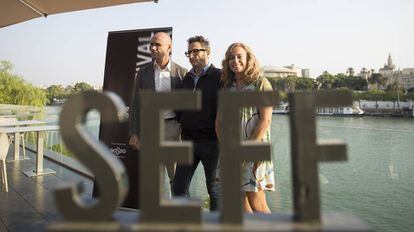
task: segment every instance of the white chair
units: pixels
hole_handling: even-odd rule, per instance
[[[25,134],[27,133],[20,133],[20,138],[23,150],[23,157],[26,157],[25,142]],[[0,123],[12,123],[18,121],[17,118],[0,118]],[[13,135],[9,135],[9,142],[11,143],[14,137]]]
[[[6,192],[8,192],[8,191],[7,172],[6,171],[6,157],[8,153],[9,147],[10,145],[9,140],[6,134],[2,133],[0,133],[0,160],[1,166],[0,164],[1,171],[0,173],[2,177],[2,183]]]

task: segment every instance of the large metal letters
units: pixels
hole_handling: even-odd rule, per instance
[[[341,141],[335,140],[316,142],[316,125],[315,116],[317,107],[324,107],[347,106],[352,105],[352,98],[350,93],[342,91],[322,91],[314,93],[296,93],[290,95],[291,113],[290,117],[291,133],[292,170],[293,180],[293,193],[295,220],[302,222],[320,222],[320,203],[318,166],[317,165],[319,161],[335,161],[346,160],[346,145]]]
[[[140,222],[185,222],[200,223],[201,219],[201,207],[199,202],[189,202],[173,200],[168,200],[160,201],[162,175],[164,168],[164,164],[168,162],[175,162],[189,164],[192,162],[192,146],[190,142],[183,142],[163,141],[164,135],[164,121],[162,112],[166,110],[199,110],[201,107],[201,92],[178,92],[174,94],[166,93],[155,93],[152,91],[140,91],[140,111],[141,144],[142,144],[140,157],[141,161],[140,174],[141,191],[140,195],[141,215]]]
[[[94,175],[99,188],[103,190],[98,200],[88,205],[81,200],[79,193],[80,186],[71,185],[55,191],[55,195],[57,207],[66,219],[70,221],[81,222],[107,221],[111,219],[113,213],[121,203],[128,190],[128,182],[124,168],[120,162],[109,150],[104,144],[93,137],[83,126],[87,114],[90,110],[95,109],[101,113],[101,123],[117,123],[125,119],[125,107],[121,99],[116,95],[109,92],[105,93],[101,93],[90,91],[73,96],[64,106],[61,112],[60,125],[62,137],[65,144],[73,153]]]
[[[120,163],[102,143],[93,139],[82,126],[86,113],[92,108],[100,110],[102,123],[115,123],[123,117],[124,107],[119,98],[109,93],[84,92],[70,99],[63,108],[61,116],[61,129],[64,142],[82,163],[94,173],[102,194],[95,204],[88,205],[81,201],[77,188],[72,186],[56,191],[55,195],[58,208],[68,222],[62,223],[55,223],[49,226],[49,231],[371,231],[370,227],[359,219],[351,215],[336,213],[325,213],[321,214],[318,177],[318,161],[329,161],[346,160],[346,145],[340,141],[316,141],[316,126],[315,119],[316,107],[352,105],[351,92],[320,92],[291,94],[289,98],[291,107],[290,115],[291,133],[293,190],[294,210],[293,214],[243,214],[241,206],[240,185],[240,166],[243,161],[258,161],[270,159],[270,145],[256,142],[241,141],[239,117],[239,109],[246,106],[275,106],[278,101],[278,92],[265,92],[257,93],[223,92],[219,93],[219,117],[221,121],[220,140],[220,176],[222,183],[222,199],[220,211],[216,213],[201,213],[201,202],[193,202],[186,199],[175,199],[171,200],[161,199],[160,190],[164,163],[174,161],[182,163],[191,162],[192,143],[163,141],[164,122],[161,116],[164,110],[199,110],[201,105],[201,94],[197,92],[179,92],[159,93],[142,91],[140,95],[141,103],[141,143],[140,166],[141,174],[140,199],[141,211],[136,213],[137,220],[131,224],[131,214],[115,209],[121,204],[128,187],[124,169]]]
[[[241,142],[241,131],[239,118],[240,116],[240,108],[248,106],[253,106],[260,107],[277,105],[278,101],[278,96],[277,92],[233,92],[227,91],[225,92],[220,92],[219,97],[218,110],[220,119],[223,123],[220,129],[220,174],[222,186],[221,215],[221,221],[224,223],[241,224],[243,220],[243,216],[241,204],[240,177],[241,179],[241,166],[244,161],[250,161],[257,162],[271,159],[271,148],[270,144],[265,144],[257,142],[245,141]]]

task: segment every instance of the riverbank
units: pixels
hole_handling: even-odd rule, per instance
[[[377,101],[368,101],[362,100],[360,101],[354,101],[353,106],[341,107],[320,107],[316,110],[318,115],[343,116],[363,116],[386,117],[414,118],[413,106],[413,102],[410,101],[406,102]],[[281,102],[278,106],[273,109],[273,114],[288,114],[290,110],[289,103],[285,102]]]
[[[354,105],[358,105],[365,113],[365,115],[369,116],[390,117],[403,117],[405,118],[414,117],[413,110],[413,101],[373,101],[361,100],[354,102]]]
[[[38,119],[38,115],[42,114],[44,112],[44,108],[35,106],[26,106],[18,105],[4,104],[0,104],[0,117],[5,118],[16,118],[19,120],[25,120]]]
[[[413,112],[412,110],[406,109],[361,109],[364,111],[364,115],[366,116],[385,117],[397,117],[408,118],[412,118],[414,117]]]

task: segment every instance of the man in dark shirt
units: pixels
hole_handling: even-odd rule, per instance
[[[173,185],[173,191],[175,196],[189,196],[189,185],[195,170],[201,160],[204,169],[208,193],[210,197],[210,211],[218,210],[220,192],[218,174],[218,150],[217,137],[215,131],[215,121],[217,110],[217,92],[220,87],[220,69],[215,68],[209,61],[210,50],[209,41],[202,36],[196,36],[188,39],[188,51],[184,54],[189,58],[192,68],[183,79],[181,88],[185,89],[198,90],[202,91],[202,107],[201,111],[184,111],[179,114],[179,120],[182,130],[182,140],[189,140],[193,142],[193,165],[177,165],[175,179]]]

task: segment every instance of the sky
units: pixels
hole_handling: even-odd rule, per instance
[[[102,85],[104,75],[106,47],[108,32],[126,30],[165,27],[173,27],[173,60],[189,69],[190,65],[184,53],[187,49],[186,39],[195,35],[202,35],[209,39],[212,51],[210,59],[215,66],[220,67],[225,51],[230,44],[237,41],[246,43],[251,47],[262,66],[285,66],[293,64],[301,68],[309,68],[311,77],[316,77],[326,70],[334,74],[346,71],[347,67],[352,67],[358,72],[364,67],[377,70],[383,66],[390,53],[397,68],[414,68],[414,1],[409,0],[231,0],[161,0],[157,3],[148,2],[59,14],[27,21],[0,29],[0,60],[8,60],[14,64],[13,72],[36,86],[58,84],[66,85],[82,81],[97,85]]]

